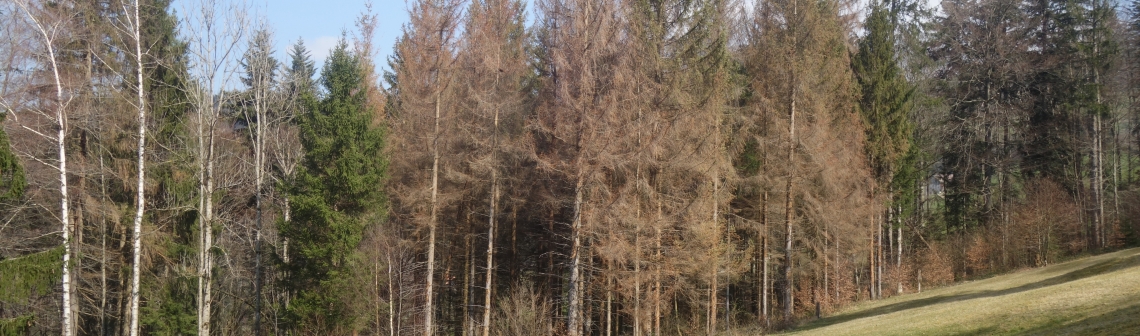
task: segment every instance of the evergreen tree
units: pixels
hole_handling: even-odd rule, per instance
[[[314,82],[313,77],[316,73],[314,61],[312,61],[310,53],[300,38],[293,45],[288,52],[290,63],[287,69],[286,79],[288,82],[288,88],[291,95],[295,98],[308,94],[315,97],[317,89]]]
[[[7,133],[0,129],[0,202],[5,202],[14,201],[22,198],[27,184],[24,173],[24,170],[16,155],[12,152]],[[0,114],[0,124],[6,119],[7,114]]]
[[[346,333],[358,322],[359,311],[350,309],[351,298],[345,296],[353,284],[353,266],[356,262],[356,249],[361,240],[365,227],[379,219],[386,211],[386,200],[381,184],[388,164],[381,154],[384,144],[384,130],[372,126],[373,112],[368,110],[363,92],[363,76],[357,56],[350,53],[343,37],[326,62],[320,81],[326,91],[325,98],[307,103],[310,112],[299,118],[300,136],[304,151],[304,159],[289,192],[293,218],[280,224],[281,234],[290,241],[285,287],[295,294],[286,308],[294,328],[303,332]]]
[[[862,90],[862,96],[860,100],[860,110],[864,124],[867,140],[866,149],[876,176],[888,183],[898,168],[898,162],[908,150],[912,127],[909,117],[914,90],[903,77],[896,62],[893,15],[882,3],[875,3],[865,24],[867,35],[859,42],[859,51],[852,63],[854,72]]]
[[[196,253],[194,246],[196,211],[191,208],[197,197],[195,190],[197,181],[185,177],[194,175],[189,151],[181,145],[188,140],[186,122],[188,98],[185,89],[187,43],[178,39],[178,18],[171,12],[171,0],[143,0],[141,7],[141,36],[144,49],[143,61],[148,66],[143,70],[149,115],[148,150],[147,185],[154,185],[154,195],[147,195],[147,210],[143,222],[146,231],[155,230],[159,247],[143,249],[144,253],[156,252],[165,257],[143,258],[140,292],[140,324],[144,334],[167,335],[190,334],[195,330],[195,288],[193,272],[186,269]],[[110,152],[106,153],[108,162],[133,159],[135,148],[118,146],[112,143],[106,145]],[[123,177],[123,190],[113,191],[130,198],[124,203],[133,203],[133,188],[127,187],[134,184],[132,175]],[[168,274],[171,276],[153,276],[153,274]],[[129,127],[122,132],[132,132]]]

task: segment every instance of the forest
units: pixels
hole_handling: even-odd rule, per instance
[[[744,327],[775,332],[851,305],[1140,244],[1140,33],[1140,3],[1103,0],[601,0],[408,0],[405,7],[366,4],[321,65],[300,39],[276,58],[274,30],[247,0],[184,0],[192,10],[175,10],[170,0],[2,0],[0,12],[0,335],[711,335]],[[379,12],[406,10],[409,18],[395,42],[375,39]],[[376,64],[378,45],[394,46],[385,64]]]

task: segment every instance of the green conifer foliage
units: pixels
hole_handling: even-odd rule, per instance
[[[143,0],[141,8],[142,40],[146,53],[143,57],[145,67],[143,72],[150,114],[148,129],[148,150],[147,184],[154,186],[153,195],[147,196],[149,202],[143,223],[145,232],[150,231],[149,226],[154,225],[157,245],[152,248],[145,246],[141,277],[140,323],[144,334],[161,335],[180,335],[193,334],[196,329],[195,298],[196,286],[192,272],[187,270],[185,260],[192,260],[196,253],[194,245],[196,213],[191,206],[197,199],[196,187],[197,183],[193,176],[192,155],[181,145],[189,140],[185,123],[189,98],[185,90],[187,44],[178,38],[179,19],[174,15],[170,0]],[[137,149],[132,146],[109,146],[108,162],[115,162],[122,158],[133,158]],[[127,204],[133,204],[133,189],[112,190],[111,197]],[[126,180],[132,180],[136,177],[132,173]],[[147,257],[147,253],[155,253],[154,257]],[[133,182],[123,181],[126,186]],[[129,271],[122,274],[129,277]]]
[[[35,322],[35,315],[27,315],[9,319],[0,319],[0,336],[9,336],[26,335],[28,330]]]
[[[304,151],[304,159],[289,193],[293,217],[290,222],[281,223],[281,235],[289,239],[289,262],[284,266],[288,270],[284,286],[295,294],[287,308],[293,327],[302,332],[345,333],[356,324],[358,311],[349,309],[352,298],[344,297],[354,282],[352,268],[356,261],[356,249],[361,240],[365,227],[379,219],[386,211],[386,198],[381,188],[388,161],[381,155],[384,144],[384,130],[373,126],[373,113],[365,103],[363,75],[357,57],[348,51],[347,43],[342,39],[325,64],[320,81],[325,90],[325,96],[318,101],[308,100],[308,112],[299,118],[300,136]]]
[[[27,301],[30,297],[46,295],[52,293],[59,281],[62,263],[63,247],[58,247],[53,249],[6,260],[0,261],[0,289],[0,302],[20,302]]]
[[[53,292],[61,267],[63,247],[8,260],[0,260],[0,290],[0,302],[25,302],[29,296],[45,295]],[[25,175],[17,157],[12,151],[6,133],[0,130],[0,202],[12,201],[22,198],[26,185]],[[8,319],[0,319],[0,335],[23,335],[34,321],[34,315],[26,315]],[[1,123],[6,115],[0,115]]]
[[[862,90],[860,109],[866,131],[867,141],[866,149],[870,158],[876,175],[881,179],[889,181],[898,168],[898,162],[908,151],[912,128],[908,116],[911,107],[914,90],[901,75],[895,56],[894,26],[891,18],[892,14],[882,3],[873,5],[872,11],[866,22],[867,35],[859,42],[859,52],[853,60],[853,69]]]
[[[16,200],[22,197],[26,186],[26,182],[23,168],[20,164],[18,159],[14,153],[12,153],[7,134],[0,129],[0,202]],[[3,121],[6,115],[0,115],[0,122]]]

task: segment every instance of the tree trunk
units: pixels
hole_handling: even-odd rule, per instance
[[[1100,248],[1104,248],[1103,197],[1103,170],[1101,156],[1101,118],[1099,114],[1093,114],[1092,136],[1093,150],[1092,154],[1093,182],[1093,192],[1094,212],[1093,219],[1094,223],[1093,227],[1094,233],[1095,247]]]
[[[770,231],[768,227],[767,215],[768,193],[764,192],[762,196],[761,214],[760,218],[762,230],[761,241],[762,277],[760,300],[760,312],[766,327],[770,326],[769,309],[770,276],[769,275],[769,235]]]
[[[140,2],[135,0],[133,24],[132,24],[135,46],[137,84],[138,134],[137,162],[136,213],[134,219],[132,245],[133,255],[131,289],[131,309],[130,332],[131,336],[139,336],[139,299],[141,248],[141,229],[144,212],[145,198],[145,141],[146,121],[145,84],[143,78],[143,71],[141,39]],[[63,131],[61,126],[60,135],[62,140]],[[63,145],[61,140],[60,146],[62,151]],[[199,335],[208,336],[208,333]],[[64,194],[66,199],[66,188]]]
[[[660,221],[662,217],[662,201],[658,199],[657,216],[658,221],[655,232],[656,272],[654,282],[654,335],[661,335],[660,325],[661,311],[661,271],[664,261],[662,254],[662,239],[661,234],[662,230]]]
[[[104,211],[100,211],[100,242],[101,246],[100,253],[100,293],[99,316],[99,326],[98,331],[100,335],[106,335],[107,331],[106,317],[107,295],[108,290],[107,281],[107,246],[106,242],[107,238],[107,213]],[[104,160],[101,150],[99,155],[101,199],[101,204],[107,204],[107,197]]]
[[[719,210],[717,202],[717,195],[719,187],[719,176],[714,173],[713,180],[713,207],[712,220],[714,233],[711,252],[713,256],[712,263],[711,281],[709,291],[708,334],[711,335],[715,333],[717,329],[718,287],[719,255],[718,248],[720,238],[719,217]]]
[[[793,239],[792,222],[794,210],[793,201],[794,157],[796,141],[795,135],[796,97],[797,90],[796,55],[792,55],[791,62],[790,100],[789,117],[789,135],[787,153],[787,164],[790,170],[787,178],[785,192],[785,244],[784,249],[785,255],[783,275],[784,279],[784,322],[790,324],[794,310],[794,299],[793,295],[794,287],[792,276],[792,268],[793,260],[792,255]],[[792,34],[792,47],[796,48],[798,38],[795,25],[791,25]],[[793,17],[798,17],[798,0],[793,0]],[[793,54],[797,53],[793,49]]]
[[[568,322],[567,327],[569,336],[581,336],[581,331],[580,283],[580,270],[581,258],[579,249],[581,245],[581,222],[583,177],[579,171],[575,189],[575,201],[572,234],[571,259],[568,298]]]
[[[262,282],[263,276],[261,266],[263,209],[262,204],[263,196],[264,134],[265,108],[264,103],[267,98],[265,73],[257,74],[257,86],[255,90],[255,98],[256,130],[254,138],[255,190],[256,223],[255,244],[255,279],[254,283],[255,295],[254,335],[261,335],[262,299]],[[264,69],[264,66],[258,68]]]
[[[876,221],[876,229],[877,237],[876,245],[877,253],[876,252],[877,261],[876,259],[877,275],[875,283],[876,289],[876,296],[881,299],[882,295],[882,282],[885,275],[883,267],[885,260],[883,248],[883,241],[884,237],[883,232],[882,218],[880,217],[878,221]]]
[[[441,110],[440,103],[442,92],[436,92],[434,127],[432,144],[433,158],[432,174],[431,197],[431,210],[429,222],[429,233],[428,254],[426,270],[425,306],[424,317],[424,336],[432,336],[434,332],[434,325],[432,319],[434,314],[433,303],[434,276],[435,256],[435,245],[438,210],[438,185],[439,165],[440,155],[438,145],[439,138]]]
[[[395,336],[397,332],[397,328],[395,324],[396,305],[395,300],[395,293],[393,283],[393,264],[391,247],[389,246],[387,253],[387,271],[388,277],[387,281],[389,310],[388,315],[389,336]]]
[[[492,284],[494,269],[493,262],[494,240],[494,236],[496,225],[496,214],[499,190],[497,159],[494,155],[498,149],[498,138],[499,110],[496,108],[494,116],[494,131],[492,151],[492,161],[496,164],[492,168],[492,177],[491,175],[492,188],[490,197],[489,216],[488,241],[486,260],[487,260],[487,271],[485,283],[485,292],[483,322],[483,336],[490,336],[490,323],[492,307],[492,294],[493,288]]]
[[[61,307],[62,315],[61,323],[62,335],[70,336],[75,334],[73,322],[72,293],[71,265],[72,243],[70,233],[71,227],[69,213],[70,198],[68,192],[66,157],[66,124],[62,84],[52,38],[47,29],[32,13],[30,9],[23,3],[17,3],[32,21],[43,38],[52,69],[54,82],[56,90],[56,114],[55,118],[57,133],[54,138],[37,132],[36,133],[48,139],[55,140],[58,152],[59,164],[58,168],[60,187],[60,214],[62,243],[64,250],[62,258],[61,283],[62,291],[62,303]]]
[[[464,247],[465,257],[464,268],[463,297],[462,319],[461,323],[463,330],[461,335],[468,336],[473,334],[470,315],[470,303],[472,296],[470,283],[474,275],[474,264],[472,248],[472,235],[469,233],[464,236]],[[469,215],[467,223],[470,227]]]
[[[613,292],[611,288],[613,284],[610,274],[614,273],[610,264],[606,277],[606,298],[604,311],[605,319],[604,332],[606,336],[612,336],[613,323],[612,320],[613,316],[612,311]]]
[[[794,173],[790,172],[787,178],[785,192],[786,196],[785,205],[785,244],[784,249],[785,255],[783,275],[785,281],[783,290],[784,302],[784,317],[785,323],[790,322],[793,314],[794,304],[793,300],[792,257],[793,239],[792,222],[794,210],[793,205],[793,185]],[[796,105],[794,84],[796,79],[792,79],[792,97],[790,105],[790,116],[789,137],[787,157],[789,167],[793,166],[795,142],[795,113]]]
[[[871,214],[870,233],[869,266],[868,289],[869,299],[876,299],[875,285],[876,270],[876,254],[875,243],[877,235],[875,231],[876,225],[875,215]]]
[[[897,294],[903,294],[903,286],[901,272],[901,265],[903,249],[903,238],[902,240],[903,232],[902,234],[903,226],[903,219],[901,216],[902,212],[901,210],[901,206],[896,207],[897,214],[899,214],[898,223],[898,231],[895,237],[897,240],[896,245],[897,249],[896,258],[896,272],[900,273],[897,280]]]

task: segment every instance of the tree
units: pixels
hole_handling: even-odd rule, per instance
[[[1018,7],[1019,1],[985,0],[981,1],[957,1],[944,3],[945,17],[940,19],[935,45],[931,50],[932,57],[943,65],[939,72],[941,82],[939,95],[945,99],[950,113],[944,117],[946,133],[941,150],[947,173],[954,175],[946,182],[946,220],[949,232],[963,232],[988,220],[992,213],[995,190],[992,184],[994,174],[1012,167],[1009,138],[1003,135],[1015,132],[1014,126],[1023,118],[1023,100],[1028,56],[1027,27],[1023,26],[1024,14]]]
[[[134,50],[137,80],[136,84],[138,119],[137,180],[136,213],[134,217],[132,247],[133,251],[132,278],[130,336],[139,336],[139,300],[141,248],[142,223],[145,205],[145,160],[146,138],[146,95],[143,77],[144,66],[142,62],[143,54],[141,33],[142,29],[142,24],[139,13],[141,5],[140,0],[135,0],[133,20],[130,20],[135,44]]]
[[[191,104],[195,111],[195,141],[193,145],[196,151],[198,183],[198,219],[200,234],[198,242],[198,335],[210,335],[213,297],[212,293],[215,245],[216,193],[220,174],[216,174],[215,167],[221,154],[218,150],[218,130],[223,114],[222,108],[231,102],[233,95],[223,89],[231,85],[239,71],[238,49],[247,31],[246,9],[235,4],[220,5],[214,0],[201,0],[191,15],[187,36],[190,47],[190,67],[187,91],[191,97]]]
[[[55,100],[50,102],[54,105],[54,111],[40,110],[35,110],[36,113],[55,124],[56,135],[44,134],[25,126],[21,126],[40,136],[56,143],[58,159],[53,167],[59,174],[60,214],[62,243],[63,247],[61,280],[62,292],[62,332],[64,336],[69,336],[75,333],[73,316],[74,308],[71,303],[72,297],[72,266],[71,262],[72,250],[70,216],[70,198],[68,193],[66,136],[67,132],[67,109],[68,101],[64,100],[65,95],[56,52],[56,32],[64,28],[65,20],[55,20],[51,21],[46,17],[36,15],[41,13],[32,13],[43,10],[28,2],[16,2],[28,17],[35,30],[41,38],[46,52],[47,62],[50,66],[55,92]],[[11,106],[6,106],[9,112],[13,112]],[[17,113],[12,113],[13,117],[18,117]]]
[[[374,113],[368,109],[362,87],[363,76],[357,56],[349,52],[343,37],[327,60],[319,80],[326,92],[320,102],[310,102],[309,112],[300,117],[300,137],[305,155],[290,191],[290,206],[293,210],[291,221],[280,223],[280,233],[291,242],[285,287],[294,294],[288,305],[289,321],[298,331],[345,333],[355,328],[359,314],[352,309],[352,298],[345,295],[354,283],[352,270],[356,263],[356,249],[367,226],[376,224],[386,210],[386,198],[381,187],[387,167],[386,159],[381,154],[384,148],[384,131],[373,123]]]
[[[273,115],[274,110],[279,110],[275,89],[277,84],[275,76],[278,67],[276,59],[272,58],[271,35],[264,27],[256,31],[243,58],[244,76],[241,81],[247,86],[248,104],[242,110],[253,149],[256,220],[254,285],[255,297],[254,333],[260,334],[261,311],[262,273],[261,259],[262,249],[263,187],[266,162],[266,132],[273,124],[281,122],[279,115]]]
[[[525,12],[523,3],[515,0],[489,0],[485,1],[472,1],[465,22],[466,38],[459,53],[459,61],[465,71],[459,75],[464,84],[459,89],[465,103],[458,117],[464,120],[463,140],[468,144],[465,161],[467,178],[485,186],[471,188],[471,198],[484,198],[487,209],[487,243],[482,322],[482,335],[489,336],[492,324],[495,260],[496,231],[502,214],[500,210],[503,186],[512,183],[510,174],[527,158],[527,147],[524,123],[525,93],[523,85],[528,69],[526,47],[528,35],[525,29]]]
[[[859,42],[859,52],[853,61],[853,69],[861,87],[860,110],[866,130],[867,144],[866,149],[871,159],[872,165],[880,179],[887,183],[898,168],[900,159],[908,152],[911,129],[909,112],[914,90],[901,75],[895,55],[894,28],[891,22],[891,12],[881,3],[874,3],[871,8],[871,13],[866,22],[867,35]]]
[[[541,16],[541,32],[538,42],[541,53],[539,64],[542,80],[539,106],[531,122],[537,139],[535,152],[539,167],[561,184],[551,187],[557,194],[552,197],[551,208],[569,213],[569,264],[566,295],[567,333],[572,336],[582,335],[585,320],[583,303],[586,291],[583,278],[592,258],[584,243],[591,242],[593,235],[607,232],[607,201],[617,188],[607,178],[606,170],[619,167],[625,159],[619,154],[620,146],[609,145],[620,143],[619,132],[629,122],[619,103],[623,101],[618,69],[623,69],[627,59],[621,49],[618,5],[612,1],[550,0],[537,3]]]
[[[852,246],[856,246],[853,229],[864,223],[856,220],[868,209],[869,194],[866,183],[855,183],[867,179],[861,133],[856,112],[855,79],[851,72],[845,44],[846,34],[840,20],[838,2],[791,0],[757,3],[746,27],[746,42],[742,49],[744,70],[747,77],[747,125],[761,125],[750,130],[764,136],[753,144],[762,150],[779,151],[782,155],[768,163],[761,160],[763,171],[770,176],[781,176],[784,187],[784,257],[779,288],[785,323],[792,321],[795,308],[795,278],[805,278],[798,287],[813,291],[821,282],[817,280],[817,271],[827,271],[827,246],[845,239]]]
[[[871,7],[871,13],[865,24],[867,35],[859,42],[859,51],[852,63],[852,67],[861,88],[862,95],[859,104],[866,137],[866,149],[873,172],[879,184],[888,188],[893,203],[895,193],[903,193],[909,190],[910,184],[894,185],[895,176],[903,170],[901,159],[907,154],[912,130],[909,116],[914,90],[903,77],[897,64],[895,37],[896,28],[893,23],[893,17],[898,15],[887,8],[884,3],[874,3]],[[895,209],[894,204],[889,204],[887,209]],[[874,231],[881,237],[881,230]]]
[[[426,0],[414,2],[409,8],[409,21],[394,49],[399,58],[394,65],[393,108],[388,111],[396,116],[393,125],[393,150],[401,159],[394,163],[394,195],[401,195],[399,215],[427,228],[427,248],[424,291],[424,335],[434,335],[436,248],[440,213],[448,206],[446,199],[441,199],[441,190],[448,181],[441,179],[441,170],[450,169],[447,155],[449,140],[447,136],[452,133],[450,117],[457,103],[454,99],[454,77],[455,49],[458,38],[457,27],[460,23],[460,2],[453,0]],[[426,170],[430,176],[422,176]]]

